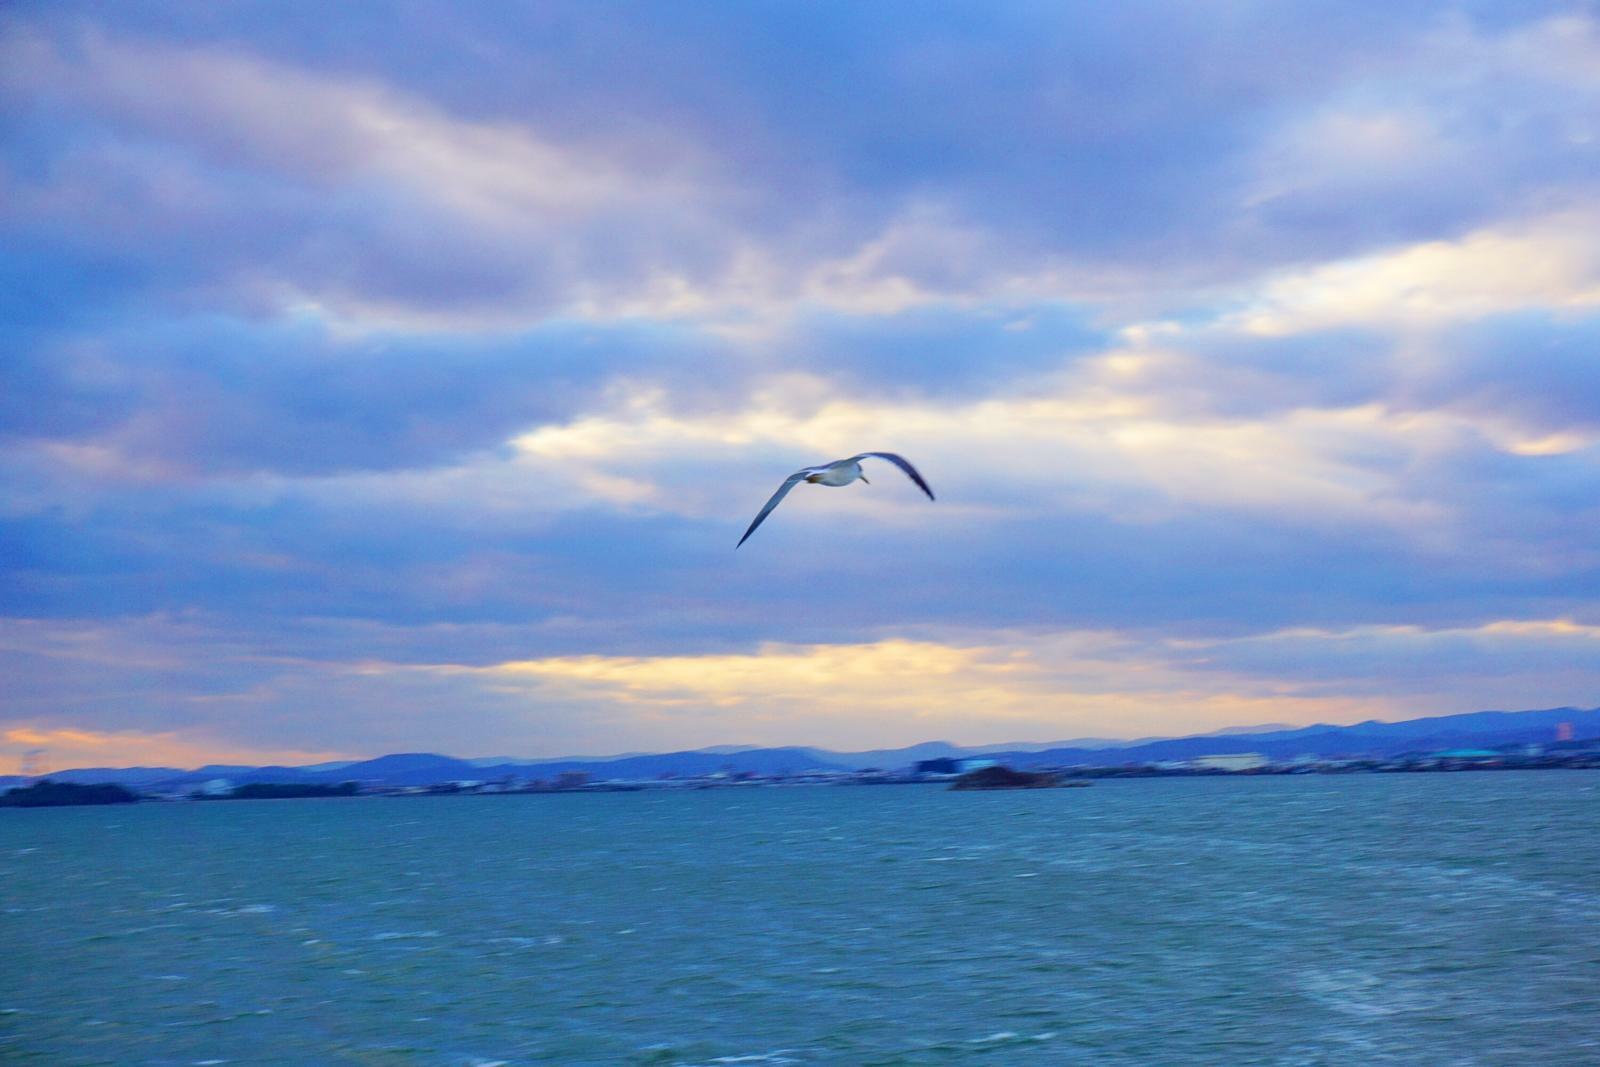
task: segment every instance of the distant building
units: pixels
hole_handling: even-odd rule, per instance
[[[1196,770],[1215,770],[1232,772],[1252,770],[1264,767],[1268,764],[1267,758],[1259,753],[1235,753],[1206,755],[1195,757],[1189,763]]]
[[[205,782],[195,791],[206,796],[229,796],[234,790],[234,786],[230,779],[216,778]]]

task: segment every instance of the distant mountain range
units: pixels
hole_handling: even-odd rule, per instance
[[[1381,758],[1467,747],[1483,747],[1519,743],[1552,743],[1561,724],[1570,724],[1573,738],[1600,738],[1600,708],[1580,709],[1571,707],[1513,712],[1489,711],[1416,719],[1390,723],[1373,720],[1347,726],[1323,724],[1250,733],[1221,732],[1208,735],[1138,742],[1112,749],[1062,747],[1027,753],[1004,753],[1005,760],[1019,766],[1088,764],[1107,765],[1186,759],[1202,755],[1255,752],[1279,761],[1304,755],[1327,759],[1371,757]]]
[[[896,749],[844,752],[802,747],[769,748],[729,746],[670,753],[522,760],[505,757],[466,759],[428,753],[391,754],[364,761],[326,763],[302,767],[214,765],[191,769],[161,767],[83,768],[51,772],[53,780],[82,783],[115,782],[150,791],[182,790],[221,777],[238,784],[257,782],[335,783],[352,780],[398,786],[511,777],[550,779],[566,771],[584,772],[599,778],[634,779],[747,772],[766,775],[821,770],[900,769],[927,758],[981,756],[1019,767],[1122,764],[1182,759],[1204,755],[1255,752],[1274,759],[1380,757],[1457,748],[1554,741],[1560,724],[1570,723],[1574,738],[1600,738],[1600,709],[1559,708],[1511,712],[1489,711],[1389,722],[1370,721],[1348,726],[1322,724],[1295,728],[1280,724],[1231,728],[1203,735],[1123,741],[1089,738],[1043,744],[960,746],[939,740]],[[24,783],[28,778],[0,776],[0,789]]]

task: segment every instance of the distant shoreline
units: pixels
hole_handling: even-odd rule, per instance
[[[329,787],[309,787],[296,783],[251,783],[225,793],[147,794],[119,786],[116,793],[103,791],[116,783],[55,783],[43,775],[30,786],[17,787],[0,794],[0,808],[78,806],[137,801],[157,803],[310,799],[404,798],[460,796],[512,796],[665,791],[912,785],[953,785],[963,776],[952,774],[869,774],[831,777],[810,776],[686,777],[647,781],[607,780],[576,782],[565,785],[541,784],[512,788],[495,783],[439,783],[434,785],[397,787],[349,782]],[[1573,759],[1529,758],[1518,760],[1471,758],[1420,761],[1403,764],[1381,761],[1346,761],[1336,765],[1273,765],[1237,770],[1139,766],[1053,769],[1042,776],[1054,779],[1053,788],[1106,780],[1148,779],[1302,777],[1374,774],[1447,774],[1504,771],[1563,771],[1600,770],[1600,758],[1587,756]],[[40,793],[36,799],[22,799],[23,794]],[[68,797],[54,801],[46,796]]]

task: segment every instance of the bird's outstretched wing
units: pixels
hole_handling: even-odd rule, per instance
[[[935,499],[934,494],[918,471],[904,458],[898,454],[886,452],[865,452],[851,458],[857,462],[864,458],[879,458],[891,462],[902,470],[931,500]]]
[[[792,489],[796,485],[807,475],[808,471],[802,470],[789,476],[769,499],[752,522],[736,547],[741,546],[762,523]]]

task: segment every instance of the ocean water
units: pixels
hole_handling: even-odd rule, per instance
[[[0,811],[0,1061],[9,1064],[722,1064],[1600,1064],[1600,771],[1108,781],[1089,789],[955,794],[936,787],[780,788],[581,795],[279,801]]]

